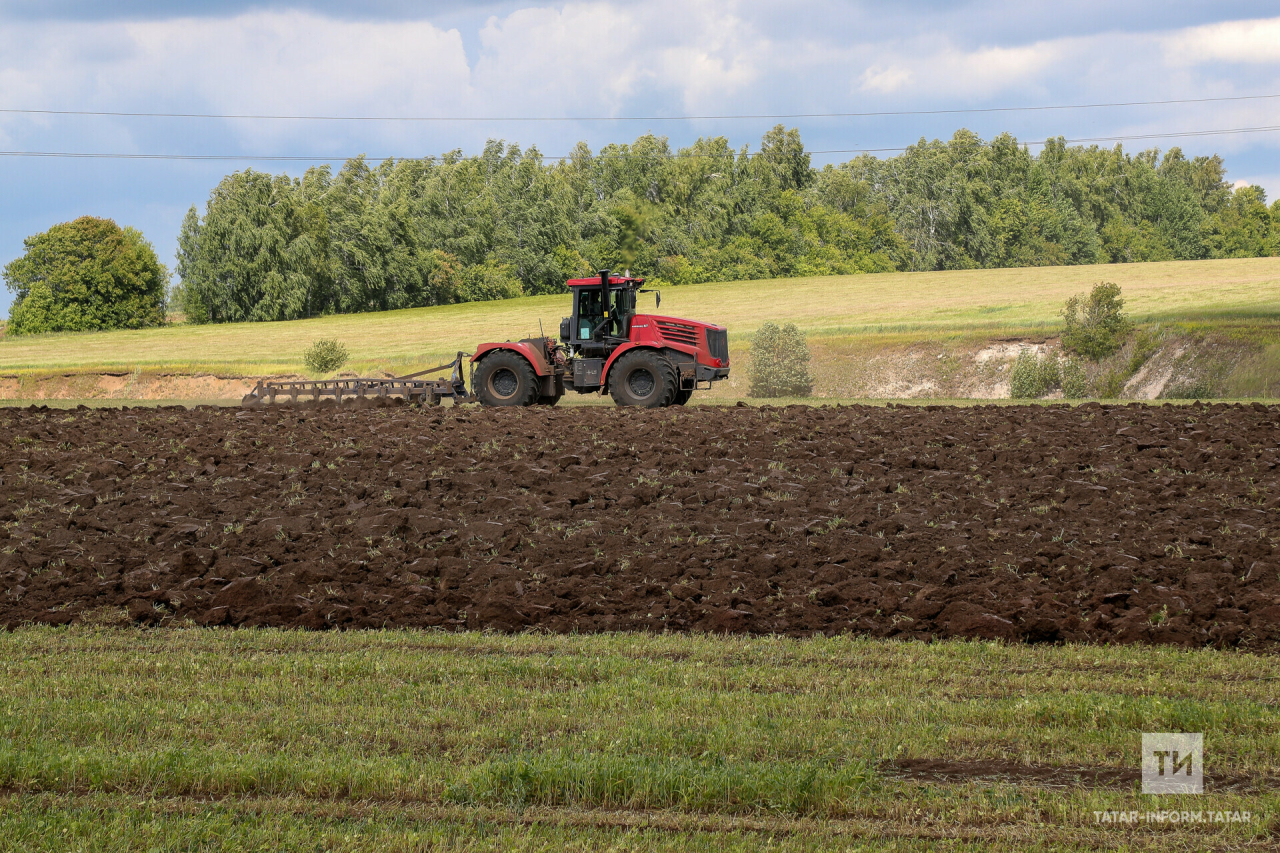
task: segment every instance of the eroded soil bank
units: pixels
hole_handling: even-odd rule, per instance
[[[338,628],[396,626],[549,631],[676,630],[995,638],[1031,642],[1076,641],[1280,647],[1280,408],[1261,406],[1085,406],[1075,407],[842,407],[526,410],[377,408],[339,411],[201,409],[0,410],[0,625],[101,620]]]

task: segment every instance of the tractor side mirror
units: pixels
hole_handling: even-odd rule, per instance
[[[656,308],[660,308],[661,300],[661,290],[641,290],[640,293],[647,293],[651,292],[655,294],[656,298]]]
[[[572,325],[571,318],[567,317],[561,320],[559,335],[562,342],[568,343],[571,339]]]

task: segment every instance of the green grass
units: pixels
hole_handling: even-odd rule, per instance
[[[750,334],[764,321],[795,322],[812,336],[837,338],[885,336],[885,341],[960,340],[1057,330],[1059,311],[1066,298],[1104,279],[1121,284],[1128,309],[1137,321],[1273,327],[1280,318],[1280,258],[1235,260],[870,275],[706,284],[664,289],[663,313],[729,325],[731,347],[740,354]],[[302,371],[302,353],[315,339],[336,337],[352,352],[349,368],[361,372],[437,364],[484,341],[518,339],[544,332],[554,335],[568,308],[568,296],[557,295],[372,314],[337,316],[294,322],[171,327],[166,329],[0,339],[0,373],[143,369],[247,375]]]
[[[803,640],[624,635],[560,637],[399,632],[329,633],[24,629],[0,639],[0,849],[371,849],[670,849],[845,848],[856,839],[876,849],[903,849],[932,840],[954,842],[962,849],[1091,848],[1122,843],[1138,848],[1187,849],[1255,843],[1280,830],[1280,793],[1262,782],[1280,767],[1280,658],[1221,652],[1139,648],[1029,647],[955,641],[929,645],[848,638]],[[1241,779],[1239,790],[1196,797],[1148,797],[1129,789],[1033,787],[1001,778],[927,785],[886,773],[885,761],[912,757],[1076,767],[1136,768],[1142,731],[1205,731],[1211,775]],[[1165,833],[1094,825],[1094,810],[1244,809],[1263,816],[1248,826],[1200,826]]]

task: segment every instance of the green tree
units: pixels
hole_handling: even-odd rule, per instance
[[[229,322],[256,320],[283,320],[312,316],[332,310],[329,267],[327,263],[325,221],[306,200],[303,181],[246,170],[226,177],[211,194],[203,221],[197,221],[189,211],[179,238],[178,266],[183,279],[178,295],[188,323]],[[327,169],[308,172],[308,179],[324,187],[327,183]]]
[[[783,190],[802,190],[812,184],[815,178],[809,155],[805,150],[798,130],[794,128],[788,130],[780,123],[766,133],[762,139],[760,153],[754,162]]]
[[[1124,301],[1121,297],[1121,289],[1116,283],[1102,282],[1095,285],[1088,296],[1076,295],[1069,298],[1062,313],[1066,325],[1061,337],[1063,347],[1072,353],[1096,361],[1109,355],[1118,350],[1133,327],[1131,321],[1123,312]]]
[[[25,254],[6,265],[2,277],[15,296],[6,333],[13,336],[46,332],[98,330],[157,326],[165,323],[165,300],[169,272],[158,260],[151,244],[135,228],[120,228],[113,220],[85,216],[24,240]]]
[[[804,333],[793,324],[789,323],[781,327],[773,323],[764,323],[753,336],[751,344],[750,396],[760,398],[787,397],[808,397],[812,391],[813,381],[809,371],[810,355]]]
[[[1265,191],[1256,185],[1236,189],[1216,213],[1204,222],[1201,236],[1208,255],[1215,258],[1263,257],[1280,255],[1280,230],[1271,211],[1266,205]]]
[[[489,139],[479,157],[453,151],[441,157],[372,163],[356,157],[333,176],[325,166],[298,179],[247,172],[227,177],[212,194],[203,219],[191,211],[179,236],[179,303],[194,322],[272,319],[439,304],[461,300],[564,291],[564,280],[607,268],[676,283],[920,269],[961,269],[1275,254],[1276,216],[1259,194],[1228,191],[1221,157],[1186,158],[1180,150],[1125,152],[1122,147],[1070,146],[1061,137],[1048,139],[1038,155],[1008,133],[986,140],[963,128],[946,141],[923,139],[898,156],[881,159],[867,155],[815,171],[797,130],[776,126],[762,136],[757,154],[713,136],[673,151],[667,139],[650,134],[594,152],[583,142],[563,161],[546,164],[537,149]]]

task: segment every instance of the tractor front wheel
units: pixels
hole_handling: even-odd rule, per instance
[[[678,392],[677,374],[672,363],[659,352],[645,349],[632,351],[621,356],[609,372],[609,392],[618,406],[638,406],[648,408],[666,407],[674,401]]]
[[[537,377],[527,359],[517,353],[499,350],[483,358],[475,371],[473,390],[481,403],[490,406],[530,406],[538,399],[538,384]]]

